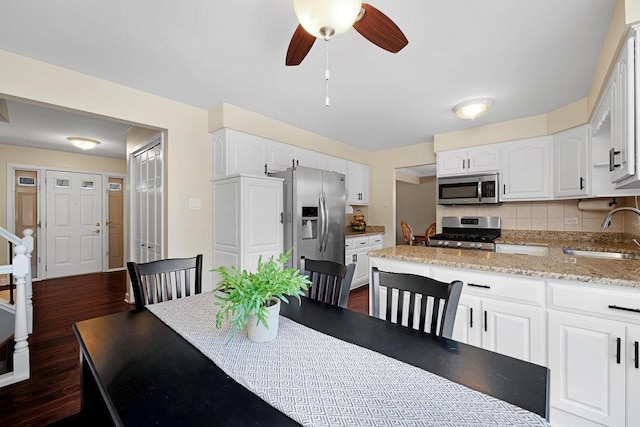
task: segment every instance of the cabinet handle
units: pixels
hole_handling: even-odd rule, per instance
[[[467,169],[471,168],[470,167],[470,159],[467,159]]]
[[[579,189],[581,190],[584,189],[584,178],[582,177],[580,177]]]
[[[640,309],[631,308],[614,305],[608,305],[608,308],[618,310],[627,311],[631,312],[640,313]]]
[[[465,169],[465,159],[463,159],[463,163],[462,168]]]
[[[476,287],[481,288],[490,289],[490,286],[486,285],[472,283],[468,283],[467,285],[472,287]]]
[[[484,314],[484,331],[486,332],[488,330],[487,323],[487,312],[485,309]]]
[[[506,184],[503,184],[503,195],[506,195]]]
[[[355,255],[352,255],[352,262],[355,262],[353,263],[357,262],[357,254],[353,254]]]
[[[635,358],[634,365],[636,369],[639,369],[640,367],[639,366],[640,362],[639,357],[639,343],[640,342],[636,341],[634,343],[634,360]]]
[[[610,171],[614,171],[614,169],[621,166],[620,164],[615,164],[615,156],[620,154],[622,152],[618,151],[614,151],[616,150],[612,147],[609,151],[609,169]]]
[[[292,167],[293,167],[297,166],[295,164],[295,159],[292,159]]]
[[[473,307],[470,307],[470,328],[473,328]]]
[[[616,339],[616,363],[619,364],[621,363],[621,339],[622,338],[618,337]]]
[[[366,242],[360,242],[360,245],[365,245],[368,243]]]
[[[296,166],[299,166],[299,160],[296,160]]]
[[[284,223],[283,212],[281,212],[280,215],[280,223],[284,224],[282,223]]]
[[[267,163],[265,163],[264,168],[264,174],[266,175],[268,174],[267,169]]]

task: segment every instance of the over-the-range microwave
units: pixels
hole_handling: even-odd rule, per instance
[[[492,173],[490,174],[443,177],[437,179],[437,203],[440,205],[460,205],[483,204],[499,204],[499,173]]]

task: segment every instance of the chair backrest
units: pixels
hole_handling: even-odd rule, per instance
[[[128,262],[127,267],[131,281],[136,305],[136,309],[140,310],[146,305],[183,297],[201,293],[202,277],[202,263],[203,255],[199,253],[196,257],[188,258],[182,258],[166,259],[143,263]]]
[[[428,238],[436,234],[437,228],[436,223],[434,222],[429,225],[425,231],[425,237]]]
[[[300,265],[300,270],[301,274],[307,275],[311,283],[306,292],[306,296],[311,299],[346,308],[347,306],[352,279],[355,271],[355,263],[345,265],[331,261],[305,259],[307,258],[301,256]]]
[[[401,226],[404,239],[407,244],[412,245],[415,241],[415,239],[413,231],[409,224],[404,221],[401,221]]]
[[[431,278],[412,274],[383,272],[374,267],[372,271],[372,310],[375,317],[383,318],[389,321],[425,331],[425,326],[428,326],[427,332],[448,338],[452,336],[456,313],[461,291],[463,286],[462,281],[454,281],[450,283],[441,282]],[[386,287],[386,306],[383,311],[380,302],[380,287]],[[393,289],[397,290],[397,299],[393,297]],[[408,298],[408,305],[405,303]]]

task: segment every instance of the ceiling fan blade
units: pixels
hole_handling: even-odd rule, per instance
[[[361,8],[365,10],[364,16],[360,20],[355,22],[353,26],[361,35],[376,45],[392,53],[397,53],[408,44],[408,40],[400,29],[393,21],[380,11],[369,4],[363,3]]]
[[[306,56],[317,38],[305,31],[302,25],[298,25],[290,42],[286,56],[286,66],[294,66],[299,65]]]

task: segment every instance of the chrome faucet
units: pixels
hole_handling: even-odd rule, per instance
[[[631,207],[619,207],[621,208],[616,208],[610,211],[607,215],[607,216],[603,222],[602,226],[603,228],[607,228],[610,226],[611,222],[611,218],[616,212],[623,211],[631,211],[639,215],[640,217],[640,209],[635,208]]]

